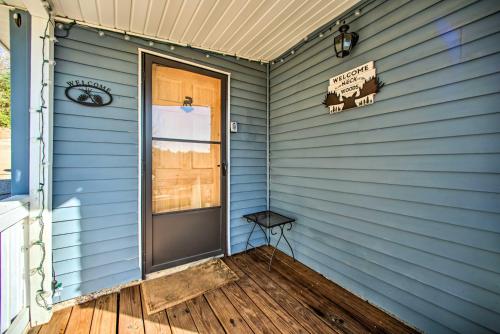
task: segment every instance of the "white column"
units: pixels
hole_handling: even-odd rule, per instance
[[[49,18],[41,1],[27,0],[25,3],[31,15],[31,56],[30,111],[30,191],[29,266],[30,271],[29,282],[29,300],[31,325],[35,326],[49,321],[52,314],[50,307],[52,303],[52,219],[51,215],[52,183],[52,150],[53,82],[53,24],[47,24]],[[40,213],[43,219],[43,232],[40,239],[41,224]],[[42,284],[41,270],[46,274]],[[44,209],[40,210],[43,204]],[[43,252],[45,256],[43,261]]]

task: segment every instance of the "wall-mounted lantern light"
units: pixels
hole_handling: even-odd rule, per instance
[[[337,57],[342,58],[349,55],[352,49],[357,43],[359,37],[357,33],[353,32],[348,32],[350,26],[344,23],[339,29],[339,33],[334,39],[334,45],[335,53]]]

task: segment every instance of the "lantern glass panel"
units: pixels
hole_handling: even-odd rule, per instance
[[[352,41],[352,37],[350,33],[346,33],[345,35],[344,33],[343,46],[343,50],[348,51],[350,50]]]
[[[342,53],[343,35],[342,33],[341,35],[337,36],[334,40],[334,46],[336,54]]]

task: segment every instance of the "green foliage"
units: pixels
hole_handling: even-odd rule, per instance
[[[10,127],[11,116],[10,113],[10,96],[11,92],[10,83],[10,72],[5,72],[0,74],[0,127]]]

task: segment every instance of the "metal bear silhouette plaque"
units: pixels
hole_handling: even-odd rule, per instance
[[[330,114],[337,113],[349,109],[363,106],[374,103],[374,97],[385,84],[376,77],[376,69],[373,61],[371,61],[334,77],[329,80],[328,92],[324,100],[323,104],[329,108]]]

